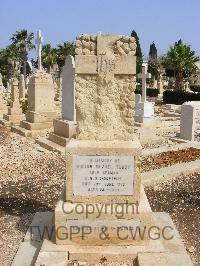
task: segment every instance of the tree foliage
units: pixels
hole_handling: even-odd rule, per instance
[[[75,56],[75,44],[72,42],[65,41],[67,42],[63,42],[63,44],[59,44],[57,50],[57,63],[60,69],[64,66],[65,60],[65,58],[69,55]]]
[[[23,73],[25,77],[26,75],[26,69],[28,57],[28,52],[33,49],[34,49],[35,46],[34,45],[32,42],[34,38],[34,33],[27,33],[29,32],[25,29],[21,29],[23,30],[17,31],[12,36],[10,40],[11,40],[13,47],[15,47],[16,50],[17,48],[18,54],[18,61],[21,65],[23,69]]]
[[[51,44],[46,44],[42,46],[42,50],[41,55],[42,63],[43,67],[47,69],[47,72],[50,72],[51,66],[52,68],[55,63],[56,65],[57,59],[57,53],[56,49],[51,46]]]
[[[69,55],[75,56],[75,44],[72,42],[65,41],[67,42],[63,42],[63,44],[60,44],[55,48],[52,47],[51,44],[46,44],[42,46],[42,64],[45,69],[49,72],[51,68],[52,68],[54,64],[58,64],[59,69],[61,70],[64,65],[66,57]],[[36,61],[32,59],[32,63],[36,68],[37,66],[37,61]]]
[[[16,46],[12,44],[10,45],[9,45],[5,48],[0,50],[0,73],[3,75],[9,75],[13,71],[11,62],[18,61],[19,57],[19,52]]]
[[[5,82],[10,77],[17,73],[16,72],[17,66],[22,73],[26,76],[27,73],[31,71],[28,62],[28,57],[29,51],[35,48],[35,46],[33,43],[34,35],[32,32],[30,33],[25,29],[17,31],[12,35],[10,39],[11,43],[3,49],[0,50],[0,73],[4,76]],[[42,46],[42,63],[43,67],[49,71],[54,64],[58,64],[60,71],[64,64],[66,56],[69,55],[75,56],[75,43],[66,41],[54,48],[50,44],[46,44]],[[32,58],[31,62],[34,67],[37,67],[37,61]]]
[[[167,75],[170,71],[173,72],[176,82],[176,88],[179,89],[183,89],[183,81],[184,77],[188,77],[196,70],[196,66],[195,64],[199,59],[199,57],[195,55],[195,52],[191,50],[190,46],[186,44],[183,44],[181,40],[179,40],[179,41],[169,48],[169,50],[165,56],[163,58],[162,64],[167,69],[166,73]]]
[[[154,42],[150,44],[149,56],[148,65],[148,72],[151,73],[152,77],[152,79],[157,79],[159,75],[159,62],[157,54],[157,49],[155,44]]]
[[[142,56],[142,52],[139,40],[139,38],[135,30],[134,29],[131,33],[131,36],[135,38],[136,40],[137,47],[136,50],[136,57],[137,55],[136,64],[136,70],[137,74],[142,72],[142,64],[143,60]]]

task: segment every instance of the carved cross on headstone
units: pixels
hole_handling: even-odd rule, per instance
[[[151,78],[151,74],[149,73],[147,73],[148,65],[146,62],[143,62],[142,67],[142,73],[138,74],[138,78],[142,79],[142,102],[146,102],[146,79]]]
[[[41,55],[42,45],[43,41],[43,37],[41,33],[41,30],[38,30],[37,33],[37,40],[36,38],[35,42],[37,45],[38,61],[38,70],[42,70]]]
[[[102,76],[107,81],[113,79],[114,75],[131,75],[135,74],[135,69],[136,63],[135,65],[136,58],[134,48],[133,51],[133,55],[131,54],[127,56],[125,52],[121,47],[121,40],[118,41],[119,37],[113,36],[108,37],[105,35],[97,35],[97,46],[96,55],[76,55],[76,74],[96,74],[101,77]],[[117,45],[116,46],[116,51],[113,50],[113,45],[116,41]],[[123,53],[125,54],[120,54]]]
[[[79,127],[79,139],[90,139],[92,138],[98,140],[134,139],[134,95],[135,85],[136,63],[136,43],[135,38],[121,35],[114,35],[102,34],[100,35],[86,35],[78,36],[76,43],[75,72],[75,83],[76,99],[75,104],[76,108],[77,120]]]

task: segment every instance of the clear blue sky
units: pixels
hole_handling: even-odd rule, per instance
[[[135,29],[139,36],[142,48],[143,54],[147,55],[149,50],[149,44],[153,41],[156,43],[159,53],[165,53],[170,45],[180,38],[187,43],[200,55],[200,0],[106,0],[13,0],[1,0],[0,7],[0,49],[8,44],[10,36],[17,30],[24,28],[34,32],[41,28],[45,43],[51,42],[54,46],[66,40],[71,41],[75,40],[76,35],[84,33],[89,33],[94,34],[100,32],[105,33],[130,35],[132,29]]]

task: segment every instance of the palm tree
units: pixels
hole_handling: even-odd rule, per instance
[[[75,54],[75,44],[72,42],[71,42],[65,41],[67,42],[63,42],[63,44],[59,44],[57,50],[57,62],[60,69],[64,66],[65,60],[68,55],[70,55],[74,56]]]
[[[23,29],[19,31],[16,31],[16,33],[12,35],[11,39],[12,43],[12,45],[15,45],[19,52],[19,60],[21,64],[23,67],[23,74],[25,78],[26,76],[26,68],[28,57],[28,52],[34,48],[35,48],[34,43],[33,45],[32,41],[34,37],[34,33],[28,33],[28,31],[24,29]]]
[[[44,68],[46,68],[48,73],[50,73],[51,67],[53,67],[53,66],[57,61],[56,62],[57,58],[56,49],[51,46],[51,44],[46,44],[42,46],[42,64]]]
[[[199,60],[199,57],[195,55],[195,51],[191,51],[190,45],[183,44],[181,40],[180,40],[173,45],[175,46],[171,46],[166,56],[163,57],[163,61],[162,63],[165,68],[170,71],[173,71],[176,81],[176,88],[179,89],[183,89],[183,85],[182,87],[184,76],[188,77],[195,71],[196,67],[195,63]]]
[[[16,46],[12,44],[10,45],[9,45],[5,48],[0,50],[0,73],[9,78],[15,74],[14,72],[13,63],[18,62],[19,60],[19,52]]]

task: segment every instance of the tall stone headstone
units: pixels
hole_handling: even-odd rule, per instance
[[[2,74],[0,72],[0,93],[2,91],[3,93],[4,87],[2,79]]]
[[[23,74],[20,75],[19,84],[19,98],[22,99],[20,100],[25,99],[26,90],[26,86],[24,76]]]
[[[28,91],[28,86],[29,80],[29,76],[27,76],[26,79],[26,91]]]
[[[65,62],[62,72],[61,77],[62,75],[62,101],[61,118],[53,120],[53,126],[54,130],[49,135],[48,139],[41,138],[36,141],[42,146],[44,145],[50,149],[55,149],[61,153],[68,142],[69,142],[70,138],[75,137],[77,132],[76,114],[75,105],[75,67],[74,58],[71,56],[67,56]]]
[[[62,97],[62,79],[61,77],[56,79],[55,78],[54,85],[55,83],[54,89],[55,87],[55,99],[54,97],[55,101],[61,101]]]
[[[57,113],[55,109],[54,100],[54,89],[53,80],[51,75],[43,71],[36,71],[30,78],[28,86],[28,109],[26,113],[26,119],[20,123],[20,127],[13,128],[13,131],[17,132],[20,134],[27,136],[34,136],[45,135],[49,129],[53,126],[53,119],[57,118]]]
[[[6,113],[7,109],[7,108],[4,98],[3,99],[4,93],[4,88],[2,80],[2,76],[0,72],[0,116],[1,116]]]
[[[157,87],[159,91],[159,97],[162,98],[163,96],[164,88],[162,75],[161,75],[158,80],[158,86]]]
[[[65,64],[62,71],[62,119],[65,120],[72,121],[76,121],[75,99],[75,65],[74,58],[71,56],[67,56],[65,62]]]
[[[84,35],[77,37],[76,48],[77,55],[75,59],[75,74],[76,72],[75,83],[76,111],[78,124],[80,132],[79,139],[111,140],[116,139],[125,140],[133,138],[134,127],[133,123],[134,111],[134,91],[136,83],[135,72],[136,74],[135,52],[136,46],[135,39],[124,36],[100,35],[95,36]],[[110,114],[115,114],[114,116]]]
[[[7,92],[9,92],[10,94],[11,90],[11,79],[9,79],[7,83]]]
[[[21,122],[19,127],[13,127],[12,130],[22,135],[27,136],[36,136],[45,135],[52,126],[53,128],[53,120],[58,116],[54,102],[55,95],[53,79],[51,74],[49,74],[42,70],[41,53],[43,38],[40,31],[38,29],[36,42],[37,46],[38,58],[38,70],[29,77],[28,88],[28,109],[26,113],[26,120]]]
[[[20,106],[19,97],[19,83],[17,78],[13,78],[11,84],[11,103],[9,108],[8,106],[8,110],[7,114],[4,114],[3,117],[2,124],[9,126],[15,125],[19,125],[22,120],[24,119],[24,115],[22,114],[22,110]]]

